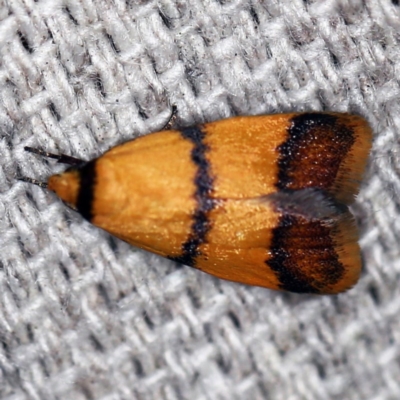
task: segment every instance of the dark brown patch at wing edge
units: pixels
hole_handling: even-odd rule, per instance
[[[199,246],[205,242],[206,236],[212,226],[207,215],[215,207],[215,200],[211,199],[210,194],[213,190],[213,179],[211,175],[211,167],[209,162],[206,157],[207,152],[210,148],[204,143],[205,133],[199,126],[196,126],[184,129],[180,132],[184,138],[190,140],[194,145],[191,155],[191,159],[198,169],[194,181],[196,187],[195,196],[197,204],[193,217],[193,222],[189,236],[186,242],[182,243],[182,255],[168,258],[174,261],[191,266],[195,266],[196,257],[200,254]]]
[[[292,118],[288,131],[288,139],[276,149],[280,152],[278,163],[278,181],[276,185],[278,189],[303,189],[307,187],[315,187],[329,191],[333,188],[340,165],[347,156],[355,141],[354,133],[349,127],[344,125],[338,116],[322,113],[303,113]]]
[[[279,190],[314,188],[324,189],[329,192],[333,187],[341,164],[354,144],[355,139],[352,130],[342,124],[337,116],[321,113],[305,113],[292,118],[288,131],[288,139],[278,147],[279,154],[278,165],[278,181],[276,185]],[[344,276],[345,268],[339,259],[333,238],[335,234],[335,226],[329,226],[322,220],[308,220],[302,217],[288,213],[283,213],[278,226],[273,231],[270,250],[271,256],[266,262],[276,274],[280,282],[281,289],[300,293],[318,293],[323,292],[324,288],[336,283]]]
[[[340,261],[336,249],[336,244],[333,238],[337,236],[337,228],[340,224],[349,214],[348,208],[340,203],[324,190],[316,188],[308,188],[299,190],[285,190],[272,194],[269,198],[277,212],[282,214],[278,226],[274,229],[270,248],[271,256],[266,262],[277,275],[281,289],[294,292],[309,293],[329,292],[329,288],[342,279],[345,272],[345,268]]]
[[[291,215],[282,215],[279,226],[274,229],[270,249],[272,256],[266,263],[277,275],[282,290],[300,293],[319,293],[338,282],[344,276],[345,268],[341,262],[335,248],[333,237],[335,233],[335,228],[325,225],[322,220],[307,221],[303,218]]]
[[[96,182],[96,159],[85,164],[78,169],[80,178],[79,194],[78,192],[76,207],[83,217],[89,221],[91,221],[93,217],[93,211],[94,193]]]

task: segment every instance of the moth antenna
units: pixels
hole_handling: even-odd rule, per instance
[[[168,121],[164,126],[162,130],[171,130],[175,124],[177,117],[177,111],[178,113],[177,107],[176,105],[172,105],[171,114]]]
[[[35,179],[27,177],[18,177],[17,179],[21,181],[33,184],[45,189],[49,186],[48,185],[46,182],[39,181]]]
[[[25,146],[24,149],[25,151],[33,153],[39,155],[43,157],[55,159],[59,163],[65,164],[73,166],[79,166],[85,163],[86,162],[82,160],[77,158],[62,154],[56,154],[50,153],[38,148],[34,148],[29,146]]]

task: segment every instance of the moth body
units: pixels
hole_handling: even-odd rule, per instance
[[[95,225],[133,245],[228,280],[280,290],[326,294],[338,293],[352,287],[358,279],[361,263],[356,224],[348,208],[357,195],[371,145],[371,131],[365,120],[355,115],[328,113],[301,113],[264,116],[237,117],[184,129],[157,132],[114,147],[99,158],[49,178],[48,187]]]

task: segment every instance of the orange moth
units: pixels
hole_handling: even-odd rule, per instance
[[[364,119],[356,115],[333,113],[295,113],[287,114],[236,117],[183,129],[157,132],[116,146],[98,158],[86,163],[68,156],[47,155],[73,165],[63,173],[49,178],[47,187],[78,211],[90,222],[128,243],[227,280],[274,289],[305,293],[334,294],[347,290],[355,284],[360,274],[361,262],[356,224],[348,208],[357,194],[371,146],[371,130]]]

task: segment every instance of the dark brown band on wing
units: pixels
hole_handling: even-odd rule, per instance
[[[354,133],[352,129],[342,123],[338,116],[322,113],[303,113],[292,118],[288,131],[288,139],[278,147],[279,154],[278,163],[278,181],[276,185],[278,189],[303,189],[309,187],[321,188],[328,191],[332,189],[341,164],[348,154],[355,141]]]
[[[279,154],[278,161],[278,180],[276,185],[279,190],[301,190],[307,188],[323,189],[329,193],[334,186],[339,169],[355,141],[354,132],[342,123],[340,119],[336,116],[323,113],[304,113],[292,118],[288,131],[288,139],[278,147]],[[283,213],[278,226],[273,229],[270,251],[272,255],[266,262],[276,274],[280,282],[281,289],[294,292],[305,293],[318,293],[339,281],[345,273],[345,267],[340,261],[333,241],[335,225],[331,226],[322,220],[305,218],[287,211]],[[343,211],[345,205],[339,205],[338,214]]]
[[[193,162],[197,167],[197,172],[194,181],[196,187],[195,196],[197,204],[193,217],[193,223],[191,227],[191,231],[187,240],[182,246],[182,255],[169,258],[173,260],[189,266],[195,266],[195,259],[200,253],[199,248],[205,241],[207,234],[211,227],[211,223],[207,214],[215,207],[215,201],[210,196],[213,190],[213,178],[211,174],[211,167],[209,162],[206,157],[206,153],[209,151],[209,147],[204,143],[205,133],[200,126],[196,126],[184,129],[180,132],[184,138],[191,141],[194,145],[193,149],[191,153],[191,158]]]
[[[79,168],[80,181],[79,194],[78,192],[76,207],[83,217],[89,221],[91,221],[93,217],[93,210],[94,194],[96,182],[96,159],[85,164]]]
[[[344,276],[345,268],[339,259],[333,239],[334,228],[328,226],[321,221],[307,221],[303,218],[287,214],[282,216],[278,227],[273,230],[273,236],[270,249],[272,256],[265,262],[274,271],[278,278],[282,290],[300,293],[323,293],[325,289],[335,284]]]

